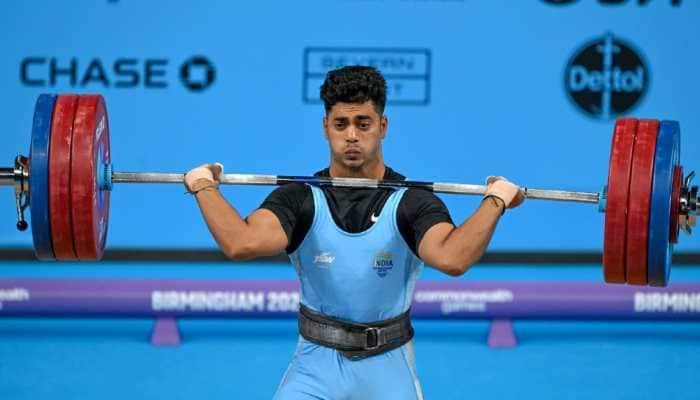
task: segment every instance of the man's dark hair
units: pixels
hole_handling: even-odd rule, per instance
[[[363,103],[370,100],[374,103],[375,109],[382,116],[386,103],[386,81],[379,71],[375,67],[361,66],[346,66],[341,68],[329,71],[323,84],[320,90],[320,96],[324,103],[326,114],[336,104],[340,102],[347,103]]]

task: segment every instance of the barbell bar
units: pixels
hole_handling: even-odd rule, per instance
[[[29,207],[35,253],[40,260],[100,260],[105,249],[109,214],[109,196],[114,184],[144,184],[148,183],[183,184],[183,173],[144,172],[113,172],[109,144],[109,126],[105,102],[101,95],[43,94],[38,97],[35,107],[29,158],[18,154],[12,167],[0,167],[0,186],[14,186],[19,230],[27,229],[24,213]],[[680,127],[677,122],[648,119],[622,118],[616,121],[613,136],[607,185],[597,192],[522,188],[527,199],[596,204],[605,217],[603,264],[605,281],[611,283],[628,283],[638,285],[667,286],[669,277],[673,244],[677,243],[680,229],[690,236],[695,225],[699,202],[697,186],[690,186],[695,173],[684,176],[680,161]],[[444,194],[483,195],[487,186],[474,184],[298,176],[242,174],[222,174],[220,183],[224,185],[262,185],[271,186],[296,183],[327,187],[364,188],[416,188]]]
[[[432,182],[407,180],[401,181],[354,178],[332,178],[308,176],[287,176],[252,174],[222,174],[219,182],[223,185],[242,185],[277,186],[292,183],[306,183],[324,187],[369,188],[417,188],[429,190],[435,193],[472,195],[484,195],[486,191],[486,186],[473,184]],[[118,183],[182,184],[184,180],[184,174],[180,173],[145,172],[123,172],[111,171],[111,166],[105,166],[107,175],[102,176],[103,189],[111,190],[111,185]],[[589,192],[523,188],[526,198],[531,199],[598,204],[604,197],[598,192]],[[0,168],[0,186],[15,186],[15,173],[13,168]]]
[[[484,195],[486,191],[486,186],[460,183],[444,183],[406,180],[402,181],[380,180],[357,178],[334,178],[303,176],[287,176],[240,174],[222,174],[220,183],[226,185],[282,185],[290,183],[303,183],[324,187],[369,188],[417,188],[429,190],[436,193],[471,195]],[[544,200],[587,203],[599,203],[601,194],[592,192],[579,192],[559,190],[533,189],[522,188],[527,198]],[[136,172],[111,172],[111,183],[183,183],[185,175],[176,173]]]

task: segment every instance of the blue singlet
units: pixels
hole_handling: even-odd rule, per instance
[[[358,233],[348,233],[339,228],[333,220],[324,194],[320,188],[312,187],[315,211],[312,226],[300,246],[290,256],[301,282],[301,302],[308,307],[329,316],[361,323],[372,322],[396,317],[409,308],[417,279],[423,266],[422,261],[412,252],[399,233],[396,222],[398,204],[406,189],[396,190],[387,200],[379,216],[372,216],[374,223],[368,230]],[[415,368],[412,342],[388,352],[356,361],[350,360],[334,349],[314,344],[300,337],[296,350],[274,398],[285,400],[308,399],[360,399],[364,400],[423,399]]]

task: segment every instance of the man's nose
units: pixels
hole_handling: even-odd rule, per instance
[[[352,142],[356,142],[358,139],[358,135],[356,130],[354,127],[350,127],[347,129],[346,140]]]

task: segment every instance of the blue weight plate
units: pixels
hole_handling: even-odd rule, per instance
[[[677,121],[662,121],[660,127],[657,141],[654,168],[649,221],[648,248],[647,254],[648,258],[648,281],[651,286],[667,286],[670,274],[673,245],[670,240],[671,214],[674,170],[680,159],[680,127]]]
[[[53,112],[56,99],[55,95],[42,94],[37,99],[34,112],[30,150],[29,165],[29,179],[30,191],[29,196],[31,224],[34,249],[37,258],[41,260],[55,260],[52,243],[49,214],[49,196],[48,192],[49,182],[49,149],[52,119]]]

